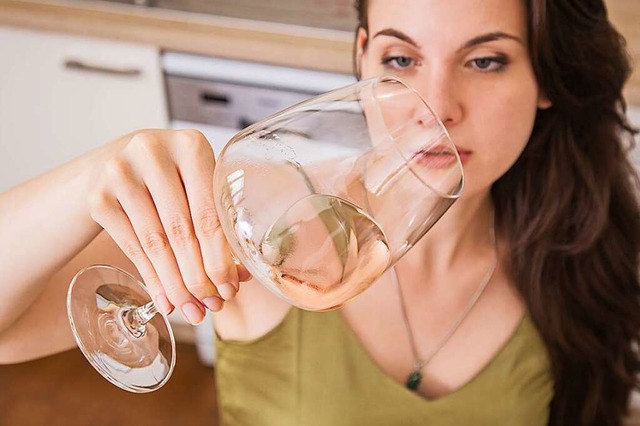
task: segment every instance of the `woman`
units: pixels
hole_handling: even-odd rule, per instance
[[[218,223],[212,196],[213,153],[198,131],[143,131],[128,135],[57,170],[2,195],[0,227],[4,248],[0,268],[5,285],[0,288],[0,358],[7,363],[47,355],[73,346],[64,309],[64,295],[71,276],[90,263],[108,263],[139,272],[163,313],[177,308],[193,325],[202,321],[205,307],[215,312],[219,343],[218,380],[222,425],[405,424],[616,425],[621,423],[640,367],[633,347],[640,329],[638,266],[640,231],[637,176],[624,155],[633,132],[624,119],[621,90],[630,70],[622,39],[609,24],[601,0],[459,0],[440,2],[431,0],[357,1],[359,16],[355,60],[360,78],[393,72],[420,91],[442,119],[463,158],[467,185],[464,194],[424,238],[379,282],[339,311],[321,314],[293,309],[255,283],[238,284],[251,279],[245,268],[234,264]]]

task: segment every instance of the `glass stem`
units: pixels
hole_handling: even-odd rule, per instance
[[[139,320],[140,325],[143,325],[150,321],[158,312],[157,308],[153,302],[148,302],[148,303],[135,309],[135,315]]]
[[[122,313],[122,319],[126,328],[134,337],[139,338],[144,336],[146,332],[146,328],[145,324],[151,320],[158,312],[156,307],[152,301],[136,308],[125,309]]]

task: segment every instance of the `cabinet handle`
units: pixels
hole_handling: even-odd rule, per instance
[[[135,77],[139,76],[143,73],[140,69],[130,68],[114,68],[102,66],[87,64],[81,61],[77,60],[70,59],[65,61],[64,65],[68,69],[90,72],[113,75],[117,76],[130,77]]]

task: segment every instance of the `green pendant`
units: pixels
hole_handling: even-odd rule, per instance
[[[420,370],[414,370],[408,377],[406,383],[406,387],[411,390],[415,391],[419,386],[421,382],[422,378],[422,374],[421,374]]]

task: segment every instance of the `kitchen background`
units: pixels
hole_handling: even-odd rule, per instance
[[[236,129],[303,98],[353,81],[351,57],[355,16],[351,0],[5,0],[0,2],[0,56],[3,66],[0,82],[0,192],[133,129],[147,127],[188,126],[219,129],[212,139],[218,149]],[[629,49],[636,63],[640,55],[640,0],[607,0],[613,20],[629,41]],[[629,116],[640,125],[640,71],[635,71],[626,93],[630,105]]]
[[[207,135],[217,151],[239,129],[271,113],[311,96],[352,82],[351,59],[355,14],[350,0],[1,0],[0,10],[0,192],[42,173],[116,137],[137,128],[199,128]],[[607,0],[612,19],[628,40],[630,53],[637,65],[640,57],[640,0]],[[209,322],[193,329],[174,315],[172,320],[178,341],[193,346],[193,357],[204,366],[213,364],[212,328]],[[626,91],[631,121],[640,127],[640,71],[635,71]],[[631,154],[640,167],[640,148]],[[7,371],[0,369],[0,386]]]

